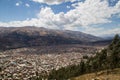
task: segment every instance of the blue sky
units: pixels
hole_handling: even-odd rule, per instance
[[[54,5],[49,5],[44,3],[40,3],[34,2],[30,0],[0,0],[0,21],[5,22],[7,22],[17,20],[24,20],[28,18],[35,18],[37,13],[39,13],[39,12],[42,6],[43,7],[47,7],[45,6],[50,7],[51,7],[55,13],[63,12],[67,13],[66,12],[70,10],[70,9],[67,8],[68,5],[69,7],[72,3],[71,2],[67,2],[62,4]],[[28,4],[31,6],[29,7],[28,7],[24,4]],[[19,6],[15,5],[18,3],[19,3]]]
[[[5,27],[15,27],[32,26],[49,28],[53,29],[72,30],[76,31],[80,31],[98,36],[103,36],[107,35],[108,36],[116,34],[120,34],[120,0],[0,0],[0,26]]]

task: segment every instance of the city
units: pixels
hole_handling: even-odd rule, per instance
[[[62,53],[56,54],[58,53],[51,54],[53,53],[45,54],[46,53],[42,54],[22,54],[22,52],[26,52],[26,51],[30,52],[27,50],[34,51],[35,51],[35,49],[31,49],[25,48],[9,50],[5,51],[0,53],[0,69],[1,67],[0,79],[4,80],[8,79],[6,80],[14,80],[12,79],[19,80],[27,80],[31,77],[35,77],[39,74],[43,74],[45,73],[49,74],[49,72],[53,69],[58,70],[59,68],[74,64],[79,64],[82,58],[87,55],[88,56],[93,56],[92,52],[98,51],[97,50],[97,49],[89,47],[82,47],[78,49],[82,50],[81,51],[81,53],[77,52],[74,52],[74,49],[73,52],[69,52],[70,48],[68,49],[67,47],[66,53]],[[86,51],[86,53],[84,50],[85,49]],[[84,48],[84,49],[81,49],[83,48]],[[87,48],[88,50],[86,50]]]

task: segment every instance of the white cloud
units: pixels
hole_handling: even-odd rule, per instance
[[[30,6],[27,2],[25,5],[26,7],[30,7]]]
[[[64,3],[62,2],[69,2],[67,1],[73,2],[77,0],[32,0],[32,1],[40,3],[45,3],[51,5]]]
[[[23,3],[20,1],[18,2],[14,5],[19,6]]]
[[[86,33],[98,36],[108,36],[118,34],[120,34],[120,23],[117,27],[113,28],[105,29],[102,27],[93,27],[89,26],[88,28],[88,26],[83,29],[86,29],[82,32]]]
[[[68,9],[72,7],[69,6],[66,6]]]
[[[114,28],[112,29],[104,30],[104,29],[100,31],[102,32],[97,33],[99,32],[95,32],[98,34],[95,35],[102,36],[106,36],[104,35],[108,36],[111,35],[120,34],[120,28]]]
[[[17,3],[14,5],[18,6],[21,4]]]
[[[71,10],[66,13],[61,12],[57,14],[56,15],[50,7],[48,7],[42,8],[38,14],[37,13],[37,18],[35,18],[23,21],[14,21],[7,23],[0,22],[0,26],[6,26],[6,27],[10,26],[14,26],[18,27],[23,26],[34,26],[50,28],[55,29],[62,29],[75,30],[79,28],[77,27],[81,27],[85,28],[85,31],[83,32],[92,32],[96,35],[98,32],[103,30],[104,29],[100,28],[89,27],[90,25],[99,24],[108,23],[113,22],[108,18],[112,18],[110,17],[115,14],[120,14],[120,1],[113,7],[108,6],[108,4],[107,0],[102,0],[104,1],[98,0],[87,0],[84,2],[78,2],[77,5],[74,6],[74,9]],[[36,1],[48,1],[46,0],[33,0]],[[101,32],[101,34],[105,34],[103,31],[103,33]],[[61,0],[57,0],[60,2],[61,2]],[[55,0],[52,2],[56,2]],[[69,0],[65,0],[63,1],[67,1]],[[109,30],[108,32],[110,32]],[[113,32],[115,32],[114,30]]]
[[[120,28],[113,28],[115,29],[110,29],[102,32],[100,35],[104,35],[102,34],[106,35],[119,34],[120,34]]]

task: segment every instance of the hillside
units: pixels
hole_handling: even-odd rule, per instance
[[[95,73],[93,73],[82,75],[78,77],[72,78],[69,80],[120,80],[120,68],[115,68],[117,69],[110,70],[109,73],[109,75],[106,70]]]
[[[82,75],[90,73],[98,73],[98,75],[100,71],[107,70],[111,70],[106,72],[109,74],[113,72],[110,71],[117,68],[120,68],[120,40],[119,35],[116,35],[113,40],[109,46],[105,48],[100,51],[94,53],[95,55],[90,57],[86,56],[87,57],[83,57],[83,58],[79,64],[77,65],[70,65],[66,67],[63,67],[57,70],[53,69],[50,73],[47,78],[50,79],[62,80],[69,79],[75,77],[80,76],[80,79]],[[90,74],[90,78],[91,80],[91,76],[95,76],[92,74]],[[120,73],[116,74],[118,75],[115,74],[115,76],[120,75]],[[83,75],[83,79],[84,80],[88,80],[86,79],[84,79],[85,77]],[[101,75],[104,77],[102,78],[106,78],[106,74],[105,76]],[[87,77],[86,75],[86,78],[88,77],[89,80],[89,74]],[[98,79],[92,79],[95,80],[100,80]],[[118,76],[118,80],[120,79]],[[101,79],[103,80],[105,79]],[[108,78],[107,80],[109,80]]]
[[[68,44],[85,44],[91,42],[93,42],[98,41],[103,39],[92,35],[91,35],[80,32],[74,31],[57,30],[53,30],[40,27],[41,28],[37,27],[32,27],[28,26],[30,27],[0,27],[0,49],[4,50],[7,49],[16,48],[23,47],[40,46],[51,45]]]

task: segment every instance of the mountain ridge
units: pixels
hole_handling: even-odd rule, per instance
[[[62,30],[58,30],[48,29],[41,27],[33,27],[29,26],[31,27],[0,27],[0,48],[7,49],[11,48],[24,47],[36,46],[51,45],[69,44],[82,44],[92,42],[99,41],[103,39],[89,34],[88,34],[77,31]]]
[[[1,34],[1,30],[3,33],[6,33],[7,30],[8,32],[14,32],[14,31],[18,31],[18,32],[25,32],[28,33],[29,35],[30,33],[39,32],[41,36],[43,35],[43,36],[48,34],[52,34],[53,35],[56,36],[55,34],[57,34],[57,35],[62,35],[62,36],[65,36],[65,37],[68,36],[68,33],[70,35],[71,34],[71,35],[74,35],[74,36],[71,36],[72,37],[74,38],[75,35],[75,38],[78,37],[77,39],[82,37],[88,37],[89,38],[88,36],[96,38],[97,40],[101,40],[102,38],[78,31],[71,31],[71,30],[55,30],[55,29],[48,29],[43,27],[35,27],[35,26],[25,26],[25,27],[0,27],[0,34]],[[94,41],[95,40],[96,41],[94,38],[93,40],[90,41]],[[78,35],[78,34],[81,34],[81,35]],[[63,33],[64,35],[62,35]],[[34,35],[34,34],[31,34]],[[82,36],[85,35],[85,36]],[[65,34],[64,34],[65,33]],[[69,36],[70,37],[70,36]],[[91,38],[92,39],[92,38]]]

